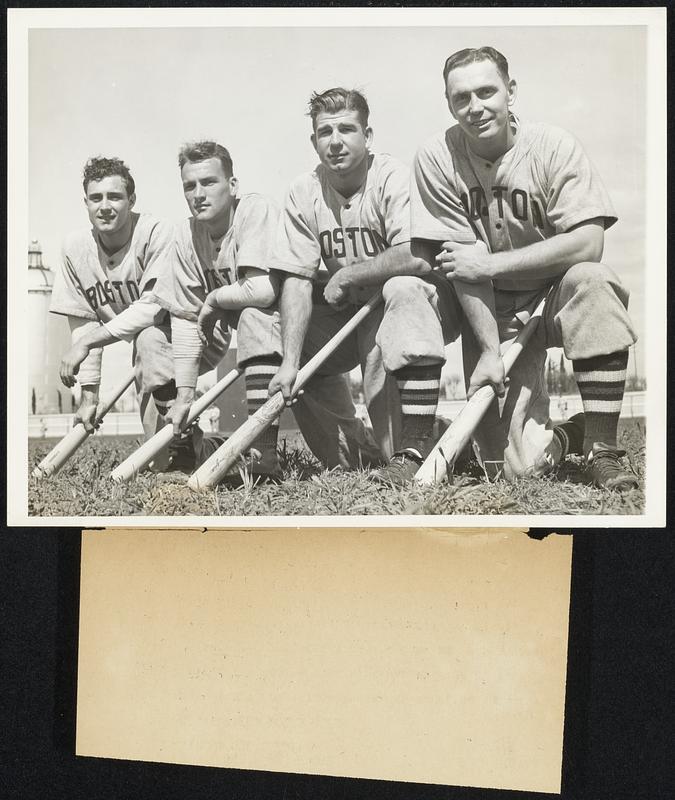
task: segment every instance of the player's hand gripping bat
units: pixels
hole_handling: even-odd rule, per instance
[[[152,461],[171,441],[173,437],[173,425],[167,424],[153,436],[145,442],[126,459],[112,471],[111,478],[117,482],[127,481],[136,475]],[[235,368],[224,376],[192,404],[183,428],[187,428],[230,386],[237,380],[243,371]]]
[[[440,482],[445,478],[448,470],[467,444],[496,395],[492,385],[486,385],[478,389],[444,433],[415,475],[415,482],[428,485]],[[537,328],[543,312],[546,298],[543,298],[525,325],[503,355],[504,370],[507,375]]]
[[[271,397],[206,461],[195,471],[188,482],[188,486],[195,491],[204,491],[215,486],[261,433],[281,414],[285,406],[285,399],[280,391]],[[349,320],[339,332],[334,336],[299,370],[293,388],[293,397],[304,386],[317,370],[337,349],[366,317],[381,301],[381,291],[378,290]]]
[[[80,422],[74,426],[71,430],[49,453],[34,469],[32,475],[37,478],[49,477],[57,473],[61,468],[91,434],[85,430],[84,425]],[[134,381],[134,374],[132,371],[118,386],[115,390],[105,401],[99,402],[96,413],[95,424],[100,423],[103,418]]]

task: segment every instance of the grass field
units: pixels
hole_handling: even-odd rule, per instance
[[[186,475],[171,472],[160,476],[146,472],[127,484],[117,485],[110,480],[109,474],[137,445],[137,440],[96,438],[86,443],[57,476],[43,480],[29,479],[29,515],[34,516],[213,516],[471,514],[575,515],[580,514],[642,514],[644,509],[645,429],[643,420],[625,420],[620,423],[619,444],[627,450],[630,464],[640,479],[641,488],[622,494],[586,486],[578,459],[567,459],[555,475],[544,478],[525,478],[512,483],[501,481],[488,484],[477,465],[467,474],[455,475],[454,482],[430,487],[408,487],[404,489],[376,486],[368,480],[366,471],[349,472],[325,471],[298,442],[282,439],[280,450],[284,479],[279,485],[242,486],[236,489],[222,487],[204,494],[195,494],[185,485]],[[29,443],[29,464],[31,470],[55,443],[42,440]]]

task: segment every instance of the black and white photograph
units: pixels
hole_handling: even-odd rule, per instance
[[[332,9],[14,10],[8,15],[9,95],[8,514],[11,524],[173,526],[223,524],[467,525],[661,526],[665,519],[665,14],[663,9]]]

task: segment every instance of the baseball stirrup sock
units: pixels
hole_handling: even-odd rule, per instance
[[[418,366],[407,366],[395,372],[400,394],[402,417],[402,448],[412,448],[418,450],[422,456],[426,456],[426,451],[433,436],[433,429],[439,397],[440,386],[441,364]]]
[[[553,433],[559,440],[561,447],[561,459],[571,454],[575,454],[582,455],[584,452],[583,448],[584,442],[584,427],[576,422],[577,416],[583,419],[583,415],[580,414],[567,421],[555,426]]]
[[[253,359],[247,362],[244,367],[244,373],[248,411],[249,418],[268,400],[268,389],[270,381],[279,369],[281,359]],[[269,427],[258,436],[250,447],[263,452],[267,450],[276,451],[279,428],[279,419],[277,418]]]
[[[616,447],[617,428],[623,399],[628,358],[628,351],[621,351],[611,354],[573,361],[574,374],[580,393],[585,416],[584,454],[588,455],[596,441]]]
[[[177,396],[177,389],[174,381],[172,380],[171,382],[153,391],[152,394],[157,411],[162,417],[165,417]]]

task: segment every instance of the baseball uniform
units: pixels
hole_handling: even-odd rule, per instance
[[[222,238],[213,239],[204,223],[190,217],[177,226],[170,254],[170,266],[153,288],[152,297],[174,316],[196,323],[200,311],[208,293],[222,286],[233,283],[241,277],[240,268],[249,267],[267,271],[278,218],[278,210],[270,200],[260,194],[250,193],[238,198],[232,224]],[[225,355],[231,338],[230,328],[235,329],[244,313],[255,312],[258,325],[247,327],[247,336],[238,336],[238,360],[240,364],[251,358],[267,356],[277,352],[274,330],[276,310],[268,309],[246,309],[238,314],[224,312],[220,323],[215,327],[212,341],[202,353],[200,372],[205,372],[215,367]],[[145,331],[143,337],[160,338],[170,343],[170,327],[166,325],[153,332]],[[164,376],[166,383],[173,378],[173,364],[169,374]]]
[[[175,316],[195,322],[207,294],[221,286],[233,283],[241,277],[240,270],[247,267],[268,271],[277,230],[278,210],[272,202],[260,194],[245,194],[238,200],[232,224],[223,238],[214,241],[203,223],[192,218],[177,228],[173,249],[172,266],[155,286],[153,297]],[[356,465],[359,453],[374,449],[361,422],[355,418],[348,388],[344,379],[336,379],[329,384],[306,388],[303,404],[307,410],[298,420],[302,433],[313,452],[328,467],[342,466],[348,468]],[[202,371],[213,367],[221,360],[227,349],[230,337],[229,328],[237,328],[237,358],[240,367],[254,359],[281,358],[282,348],[279,313],[275,305],[270,308],[246,308],[239,312],[223,312],[222,322],[214,328],[214,340],[202,354]],[[144,332],[143,336],[159,337],[170,343],[170,329],[165,326],[157,330]],[[338,428],[347,431],[346,437],[337,437]]]
[[[473,242],[480,238],[491,252],[518,249],[547,239],[585,221],[600,218],[608,229],[617,219],[601,179],[577,140],[566,131],[550,125],[520,122],[513,115],[510,121],[516,133],[515,145],[493,163],[472,152],[459,125],[429,140],[416,153],[411,191],[411,237],[435,242]],[[611,270],[603,264],[576,264],[560,278],[500,279],[493,281],[500,337],[503,342],[514,337],[543,295],[550,291],[543,319],[525,357],[520,358],[511,374],[510,385],[502,410],[502,430],[490,432],[489,438],[501,437],[507,478],[532,470],[548,447],[552,433],[543,369],[547,347],[562,346],[569,359],[581,359],[629,347],[636,339],[627,311],[628,293]],[[460,334],[461,312],[450,283],[442,274],[434,274],[422,287],[411,285],[418,279],[405,279],[397,286],[387,286],[385,301],[390,304],[389,325],[401,326],[401,299],[394,296],[406,293],[406,314],[415,327],[415,350],[388,349],[385,355],[386,368],[395,369],[423,356],[437,357],[445,344]],[[476,438],[480,450],[489,451],[490,445],[482,435],[488,432],[479,431]]]
[[[172,234],[170,226],[149,215],[131,212],[132,234],[128,242],[115,253],[109,254],[102,247],[96,231],[92,229],[71,234],[64,243],[61,263],[56,273],[50,307],[51,312],[104,325],[118,338],[132,340],[134,336],[127,336],[122,321],[123,313],[135,303],[152,303],[150,293],[164,268],[166,256],[171,244]],[[93,349],[80,367],[79,379],[82,384],[100,384],[101,348]],[[159,321],[166,313],[156,305],[155,320]]]
[[[344,197],[331,186],[326,168],[320,163],[313,172],[301,175],[290,187],[282,214],[273,267],[279,271],[319,281],[321,263],[331,275],[344,266],[361,263],[366,271],[369,261],[389,247],[409,242],[409,169],[387,154],[370,155],[366,181],[351,197]],[[374,310],[349,339],[324,366],[319,375],[327,375],[347,371],[360,364],[362,369],[366,401],[378,445],[387,458],[394,452],[400,432],[400,408],[396,383],[384,372],[380,351],[374,340],[382,317],[382,309]],[[355,312],[358,304],[362,304],[373,292],[372,288],[352,292],[350,307],[338,311],[325,303],[320,287],[314,294],[314,307],[304,346],[304,357],[308,360]]]

